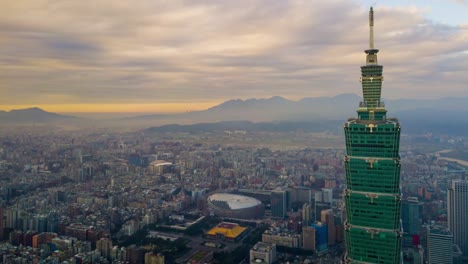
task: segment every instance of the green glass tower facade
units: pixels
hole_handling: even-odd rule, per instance
[[[381,100],[381,90],[383,79],[383,66],[379,65],[377,61],[378,50],[373,47],[373,12],[372,7],[369,14],[370,34],[370,46],[366,53],[366,65],[361,67],[361,79],[363,94],[363,100],[360,104],[357,113],[358,117],[349,119],[344,126],[346,145],[345,167],[346,173],[345,208],[346,212],[345,234],[346,248],[345,263],[371,263],[394,264],[401,262],[401,244],[402,238],[401,215],[400,162],[399,151],[400,125],[397,119],[387,117],[387,112],[384,104]]]

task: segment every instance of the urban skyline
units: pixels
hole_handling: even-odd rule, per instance
[[[175,1],[146,0],[134,2],[104,0],[92,2],[34,0],[27,2],[6,2],[0,16],[0,62],[0,213],[0,263],[24,263],[169,264],[173,263],[250,264],[318,263],[341,264],[468,264],[468,111],[465,69],[468,65],[467,0],[415,0],[410,3],[400,0],[372,3],[362,0],[309,1],[305,0]]]
[[[371,4],[366,1],[334,1],[330,2],[298,1],[242,1],[234,3],[224,1],[197,3],[190,2],[162,3],[155,1],[132,4],[122,1],[109,3],[105,1],[93,4],[70,1],[53,2],[39,0],[26,3],[10,1],[3,6],[0,22],[2,32],[1,55],[2,82],[0,86],[0,109],[6,110],[38,106],[53,112],[129,112],[180,112],[204,109],[230,99],[264,98],[277,95],[292,99],[320,96],[331,96],[342,93],[358,93],[359,85],[355,80],[357,70],[352,66],[363,63],[358,50],[365,43],[363,37],[366,29],[363,25],[366,9]],[[467,7],[466,1],[414,1],[411,5],[398,1],[382,1],[377,4],[380,9],[379,30],[384,33],[377,36],[377,41],[389,51],[381,56],[390,67],[386,74],[388,83],[384,98],[437,98],[445,96],[467,96],[464,84],[468,81],[462,69],[467,68],[467,22],[463,12]]]

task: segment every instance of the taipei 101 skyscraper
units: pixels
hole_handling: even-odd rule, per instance
[[[377,59],[377,54],[379,50],[374,48],[373,32],[374,20],[374,15],[372,7],[369,13],[370,38],[369,49],[365,50],[366,56],[366,65],[361,66],[361,79],[363,94],[363,99],[357,111],[358,118],[351,118],[345,123],[344,128],[346,145],[345,168],[346,173],[345,208],[346,212],[345,233],[346,248],[345,263],[371,263],[394,264],[401,262],[401,247],[402,233],[401,220],[400,158],[399,153],[400,125],[397,119],[387,117],[387,112],[381,98],[381,90],[383,79],[383,66],[379,65]]]

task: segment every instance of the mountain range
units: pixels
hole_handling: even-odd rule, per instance
[[[214,122],[229,121],[237,121],[246,120],[256,122],[266,122],[287,120],[291,121],[328,120],[343,119],[346,115],[355,111],[355,106],[359,103],[360,99],[357,95],[351,94],[344,94],[333,97],[321,97],[307,98],[297,101],[289,100],[279,96],[275,96],[267,99],[249,99],[245,100],[237,99],[230,100],[206,110],[184,113],[168,115],[145,115],[126,118],[133,120],[150,120],[165,119],[169,117],[173,120],[182,123]]]
[[[45,111],[39,108],[35,107],[33,108],[21,109],[17,110],[5,111],[0,111],[0,122],[4,124],[27,123],[52,123],[68,121],[75,121],[79,118],[72,116],[59,114]]]
[[[318,97],[304,98],[298,101],[289,100],[282,97],[276,96],[266,99],[250,99],[244,100],[238,99],[230,100],[206,110],[185,113],[166,115],[146,115],[130,117],[125,119],[139,120],[162,119],[169,117],[174,118],[174,121],[181,120],[188,120],[192,123],[203,122],[211,122],[241,120],[246,120],[258,122],[283,121],[283,120],[296,121],[323,120],[343,120],[356,115],[357,107],[362,98],[354,94],[342,94],[332,97]],[[464,120],[468,110],[467,98],[443,98],[439,99],[426,100],[414,99],[407,99],[385,100],[386,107],[389,111],[389,116],[395,116],[399,118],[420,119],[424,120],[433,119],[435,115],[442,117],[448,115],[450,119]]]
[[[293,101],[277,96],[267,99],[230,100],[206,110],[180,114],[171,116],[172,124],[176,123],[180,125],[161,126],[149,130],[156,132],[182,132],[205,131],[209,129],[216,129],[220,130],[229,128],[257,130],[262,129],[280,131],[288,128],[293,130],[299,128],[315,131],[317,127],[330,131],[341,131],[343,122],[350,117],[355,117],[358,104],[363,99],[355,94],[342,94],[334,97],[325,97],[307,98],[297,101]],[[468,132],[468,98],[443,98],[430,100],[408,99],[384,100],[389,111],[388,116],[398,118],[402,124],[404,132],[413,133],[438,133],[467,136]],[[129,118],[134,121],[139,120],[165,120],[169,116],[158,116],[146,115]],[[227,121],[251,121],[249,122],[225,122]],[[268,122],[274,122],[274,125],[267,125]],[[255,121],[259,124],[251,124]]]
[[[47,112],[37,108],[18,110],[13,110],[9,112],[0,111],[0,124],[17,123],[58,123],[63,122],[98,125],[105,125],[135,127],[153,127],[171,124],[190,125],[201,123],[215,123],[229,121],[247,121],[260,123],[277,122],[297,123],[318,123],[330,125],[330,121],[335,121],[339,126],[350,117],[355,117],[357,108],[362,98],[354,94],[342,94],[332,97],[319,97],[305,98],[298,101],[293,101],[277,96],[266,99],[250,99],[244,100],[238,99],[230,100],[205,110],[174,114],[154,114],[95,121]],[[403,125],[404,131],[419,133],[434,132],[463,135],[468,135],[468,98],[442,98],[429,100],[415,99],[403,99],[385,100],[386,107],[389,111],[388,116],[398,118]]]

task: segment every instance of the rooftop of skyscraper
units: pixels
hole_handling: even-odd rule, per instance
[[[253,250],[261,252],[269,252],[271,249],[273,245],[268,243],[260,242],[259,242],[254,245]]]
[[[428,228],[431,234],[449,235],[452,235],[448,228],[444,226],[438,225],[429,225]]]

